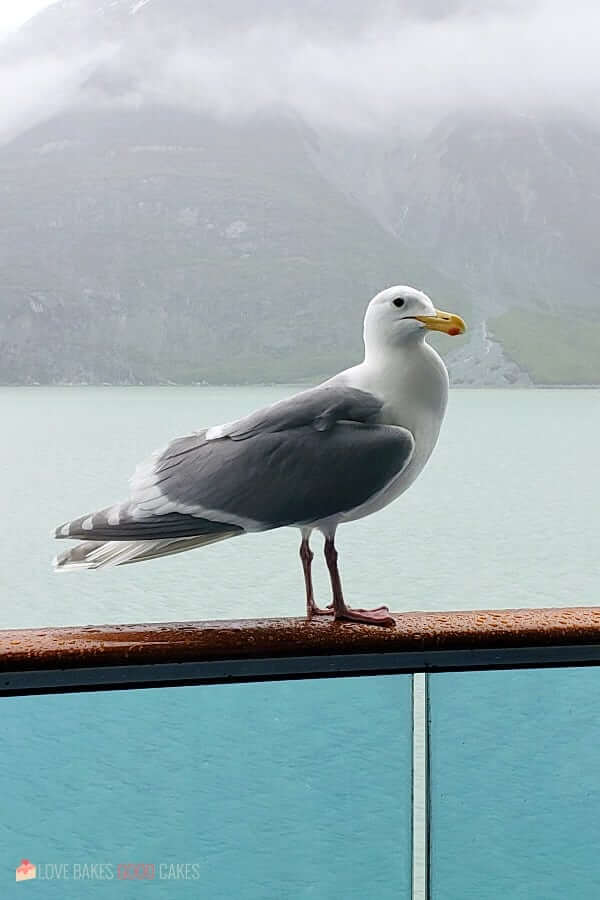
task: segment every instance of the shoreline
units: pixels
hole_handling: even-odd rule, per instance
[[[40,383],[36,382],[0,383],[0,388],[163,388],[177,387],[186,388],[194,387],[201,388],[271,387],[283,387],[287,386],[302,387],[308,387],[319,384],[325,378],[282,381],[246,382],[174,382],[170,381],[160,382],[139,382],[135,383],[121,382],[53,382]],[[451,390],[500,390],[504,391],[559,390],[600,390],[600,383],[596,384],[569,384],[495,385],[455,384],[450,385]]]

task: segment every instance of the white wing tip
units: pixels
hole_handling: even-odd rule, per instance
[[[59,555],[57,555],[52,560],[52,565],[54,573],[61,574],[68,572],[80,571],[82,569],[89,569],[90,566],[80,562],[79,563],[66,560]]]

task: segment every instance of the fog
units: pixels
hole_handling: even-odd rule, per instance
[[[83,87],[95,68],[109,57],[111,50],[107,48],[99,48],[93,52],[79,53],[67,53],[64,58],[53,55],[42,55],[0,67],[0,143],[5,142],[37,122],[47,118],[76,102],[87,102]]]
[[[2,84],[0,131],[5,137],[78,98],[79,102],[98,102],[98,90],[83,89],[98,60],[129,87],[117,97],[111,88],[111,102],[173,102],[225,117],[246,117],[278,106],[293,110],[311,124],[378,134],[392,127],[409,131],[455,110],[500,109],[526,113],[538,110],[570,110],[597,117],[600,92],[600,66],[598,62],[599,6],[585,0],[569,4],[553,0],[524,4],[505,2],[469,3],[410,0],[399,12],[383,1],[367,11],[364,3],[331,2],[324,11],[319,3],[261,2],[251,13],[247,4],[230,3],[211,12],[150,0],[132,15],[132,3],[109,30],[105,16],[94,47],[94,6],[90,3],[84,43],[56,41],[56,36],[40,27],[30,29],[31,43],[21,39],[21,53],[11,54],[0,68]],[[72,15],[67,7],[59,15]]]
[[[315,125],[337,125],[347,129],[381,130],[401,123],[408,129],[450,111],[493,108],[525,112],[543,109],[598,113],[600,82],[597,35],[600,31],[600,8],[585,4],[576,16],[572,7],[545,1],[524,15],[509,7],[475,15],[464,12],[438,19],[398,18],[373,21],[352,35],[317,35],[292,24],[264,24],[221,36],[201,51],[183,47],[167,56],[163,67],[143,82],[145,91],[207,109],[221,115],[244,115],[279,104],[287,105]]]

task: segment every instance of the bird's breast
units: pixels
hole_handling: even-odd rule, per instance
[[[373,384],[372,390],[383,398],[384,404],[381,414],[382,423],[402,426],[411,430],[416,440],[421,439],[425,441],[436,440],[446,409],[448,394],[448,376],[444,363],[435,351],[426,344],[419,348],[421,352],[412,354],[408,360],[400,360],[397,368],[380,374],[377,384]]]
[[[426,344],[421,347],[423,352],[413,357],[407,365],[403,359],[399,365],[376,373],[358,371],[355,386],[371,391],[381,397],[384,404],[378,420],[383,424],[401,426],[411,431],[415,441],[414,453],[406,468],[378,495],[343,518],[348,520],[365,516],[387,505],[406,490],[415,480],[427,462],[437,442],[447,403],[448,393],[448,376],[444,363],[435,351]]]

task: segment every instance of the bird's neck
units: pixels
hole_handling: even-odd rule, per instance
[[[395,374],[400,375],[409,369],[427,359],[430,353],[436,353],[425,341],[425,329],[408,334],[403,337],[402,341],[388,344],[377,341],[365,341],[365,355],[363,365],[371,371],[386,374],[393,378]]]
[[[417,339],[406,340],[400,345],[376,349],[367,347],[364,361],[355,371],[356,386],[361,386],[381,396],[384,401],[383,419],[390,424],[404,424],[408,427],[418,427],[418,420],[427,420],[431,418],[433,422],[441,422],[447,402],[448,380],[447,370],[440,356],[425,340],[423,334],[419,334]]]

